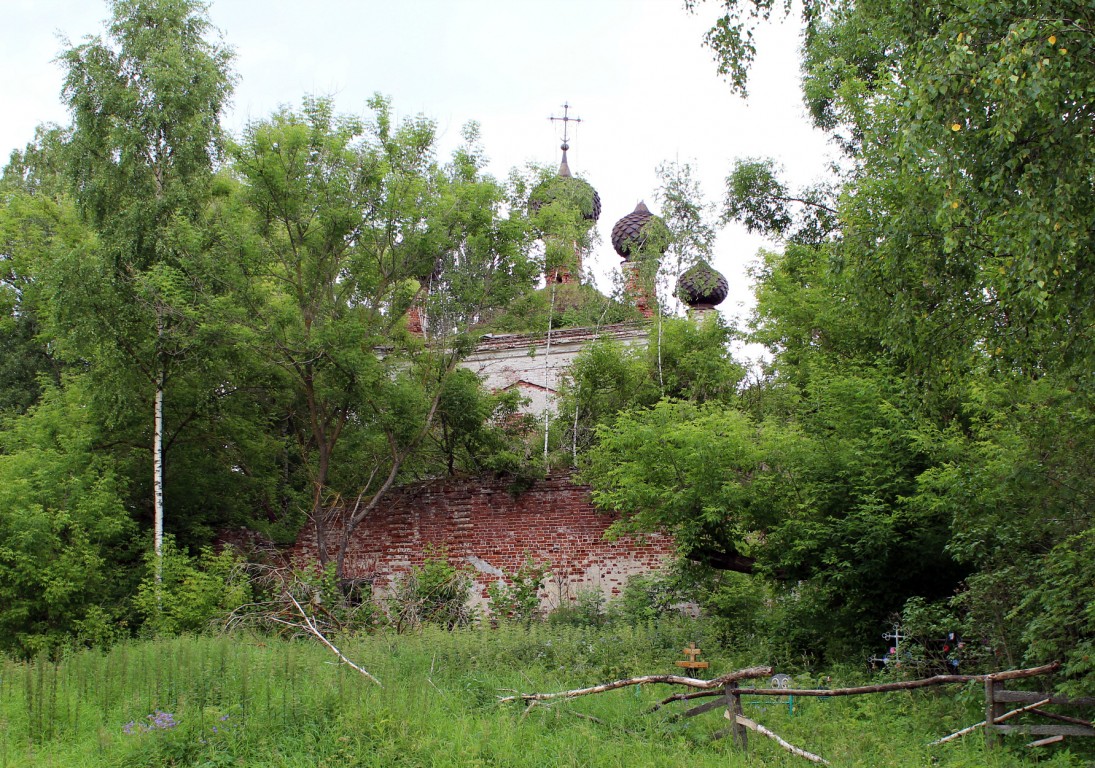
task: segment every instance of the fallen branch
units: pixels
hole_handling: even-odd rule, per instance
[[[786,695],[821,697],[846,696],[904,690],[947,684],[958,683],[1011,680],[1038,676],[1056,671],[1060,666],[1059,661],[1039,667],[978,675],[940,675],[923,679],[845,688],[827,689],[745,688],[741,689],[742,694],[766,696],[788,696]]]
[[[380,681],[367,671],[354,663],[349,659],[320,632],[313,619],[309,617],[295,597],[286,592],[286,594],[295,606],[303,621],[303,627],[336,654],[340,661],[352,668],[382,688]],[[281,621],[278,623],[290,624],[290,622]]]
[[[1043,700],[1011,711],[994,719],[993,724],[1003,722],[1022,713],[1036,709],[1050,702],[1050,697]],[[930,743],[928,746],[936,746],[956,739],[972,732],[978,728],[986,725],[988,721],[982,721]]]
[[[1059,734],[1031,742],[1026,745],[1028,747],[1038,747],[1058,743],[1064,740],[1065,736]]]
[[[677,701],[691,700],[696,698],[725,695],[723,691],[713,690],[704,690],[688,693],[681,693],[673,694],[658,702],[651,707],[647,712],[652,712],[656,711],[667,704]]]
[[[706,690],[725,687],[727,683],[738,680],[770,676],[773,670],[769,667],[752,667],[727,674],[711,680],[705,680],[674,675],[649,675],[619,680],[590,687],[552,693],[519,694],[514,696],[500,697],[498,702],[503,703],[518,701],[542,701],[560,698],[574,698],[580,696],[594,694],[636,685],[653,684],[671,684]]]
[[[578,712],[572,712],[573,715],[579,718],[591,721],[596,723],[600,725],[608,725],[605,721],[597,717],[590,715]]]
[[[788,751],[795,755],[819,764],[830,765],[828,761],[817,755],[808,752],[791,744],[770,730],[743,715],[739,714],[732,718],[728,709],[725,713],[726,718],[771,739]]]

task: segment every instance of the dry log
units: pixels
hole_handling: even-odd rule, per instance
[[[1016,734],[1041,736],[1058,735],[1088,737],[1095,737],[1095,730],[1090,727],[1067,724],[1030,724],[1025,723],[1013,725],[999,725],[993,726],[994,730],[1001,734]]]
[[[1055,662],[1037,667],[1017,670],[1010,670],[986,675],[985,677],[994,681],[1001,681],[1031,677],[1050,673],[1058,670],[1061,666],[1060,662]]]
[[[806,759],[813,762],[825,765],[831,765],[828,761],[817,755],[808,752],[789,743],[770,730],[743,715],[739,714],[733,719],[739,724],[771,739],[788,751],[795,755]],[[725,715],[727,719],[731,719],[730,711],[726,711]]]
[[[982,721],[930,743],[928,746],[936,746],[951,741],[974,731],[978,728],[986,725],[988,721]],[[1018,715],[1049,703],[1050,699],[1048,698],[1030,705],[1013,710],[995,719],[994,724],[1002,722]]]
[[[913,689],[951,683],[964,683],[974,681],[999,681],[1024,678],[1047,674],[1057,670],[1060,666],[1059,662],[1033,668],[1008,671],[982,675],[939,675],[924,679],[855,687],[831,689],[764,689],[760,688],[742,689],[742,693],[752,695],[784,696],[788,695],[822,697],[845,696]]]
[[[1029,703],[1041,698],[1042,694],[1037,692],[1010,690],[1004,689],[996,691],[995,700],[999,702],[1012,703]],[[1054,695],[1050,704],[1072,707],[1095,707],[1095,697],[1085,697],[1071,698],[1060,695]]]
[[[712,710],[718,708],[726,706],[726,702],[721,699],[706,703],[686,711],[679,715],[680,718],[688,718],[696,716]],[[726,693],[721,692],[724,698]]]
[[[677,701],[689,700],[696,698],[725,695],[723,691],[713,690],[703,690],[690,693],[681,693],[673,694],[653,705],[647,712],[656,711],[665,705]]]
[[[741,689],[742,694],[762,696],[811,696],[816,697],[845,696],[913,689],[938,685],[976,681],[982,682],[988,679],[1000,680],[1035,676],[1049,673],[1059,668],[1059,662],[1034,668],[981,675],[939,675],[929,678],[866,686],[832,689],[801,689],[745,688]],[[652,706],[649,711],[653,712],[670,703],[705,697],[722,695],[722,691],[712,690],[702,690],[693,692],[672,694]],[[1013,692],[1003,691],[1000,700],[1007,700],[1008,693],[1016,696],[1024,692]],[[1055,696],[1053,703],[1072,703],[1066,700],[1059,702]]]
[[[724,687],[728,683],[738,680],[769,676],[772,672],[771,667],[754,667],[735,671],[711,680],[705,680],[674,675],[649,675],[619,680],[590,687],[550,693],[521,694],[499,698],[500,703],[519,701],[541,701],[559,698],[571,698],[604,692],[630,686],[649,684],[672,684],[705,690]],[[721,689],[718,694],[722,694]]]

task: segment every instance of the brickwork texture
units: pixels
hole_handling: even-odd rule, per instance
[[[599,589],[607,599],[619,593],[629,577],[657,569],[672,555],[674,543],[669,535],[625,536],[609,542],[603,536],[616,517],[595,509],[587,487],[574,483],[569,473],[556,473],[517,493],[506,479],[476,477],[442,479],[406,486],[392,493],[388,501],[355,531],[346,562],[346,577],[371,580],[375,592],[383,594],[397,578],[422,564],[428,548],[445,548],[453,565],[464,566],[474,577],[473,602],[485,602],[488,585],[515,572],[529,558],[551,570],[541,591],[541,606],[548,611],[575,599],[580,590]],[[314,526],[304,528],[293,552],[293,558],[300,566],[318,562]],[[336,521],[331,541],[337,541],[340,523]]]

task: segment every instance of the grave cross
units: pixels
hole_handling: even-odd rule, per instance
[[[890,639],[894,640],[895,646],[899,648],[900,642],[901,640],[906,639],[906,635],[902,634],[900,625],[894,624],[892,632],[883,633],[882,637],[885,639]]]
[[[896,662],[900,663],[900,641],[907,638],[901,631],[901,626],[898,624],[894,624],[891,632],[883,633],[882,637],[885,639],[894,641],[893,652],[893,657]]]
[[[696,657],[701,653],[701,649],[696,648],[695,643],[691,642],[688,648],[683,649],[682,653],[690,658],[688,660],[675,662],[676,666],[692,669],[705,669],[709,668],[709,663],[704,661],[697,661]]]

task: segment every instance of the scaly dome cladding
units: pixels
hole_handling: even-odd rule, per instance
[[[626,261],[630,256],[640,253],[648,245],[653,247],[660,257],[668,244],[668,231],[661,219],[651,213],[644,203],[640,202],[632,213],[626,215],[616,222],[611,232],[611,242],[617,254]]]
[[[725,276],[703,261],[681,274],[677,284],[677,296],[690,307],[713,307],[724,301],[728,294],[728,282]]]
[[[585,221],[598,221],[601,211],[601,202],[598,192],[587,182],[571,175],[564,146],[563,156],[558,175],[538,185],[529,196],[529,210],[534,213],[543,207],[557,201],[566,202],[577,207]]]

